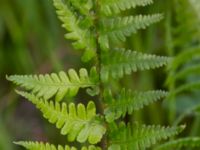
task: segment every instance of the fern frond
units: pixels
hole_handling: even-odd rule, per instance
[[[198,17],[199,15],[199,9],[197,12],[196,9],[200,3],[198,2],[194,4],[194,0],[177,0],[176,2],[175,0],[176,16],[177,26],[174,28],[173,29],[174,32],[173,45],[182,49],[184,47],[188,47],[186,46],[192,47],[194,46],[194,42],[198,41],[198,44],[200,41],[199,39],[200,35],[200,31],[199,29],[200,21]],[[185,36],[186,35],[188,36]]]
[[[174,91],[171,92],[170,97],[172,95],[176,95],[186,91],[194,90],[197,89],[195,90],[200,89],[200,81],[195,81],[197,82],[191,82],[184,84],[180,86]]]
[[[69,145],[63,146],[60,145],[56,146],[52,144],[40,142],[26,141],[21,141],[19,142],[13,142],[16,144],[22,146],[28,150],[78,150],[77,148],[68,146]],[[85,146],[80,149],[81,150],[101,150],[101,148],[93,146],[90,146],[86,147]]]
[[[61,134],[64,135],[68,135],[68,140],[73,142],[76,138],[76,140],[81,143],[85,142],[88,139],[89,143],[94,144],[98,143],[101,139],[106,130],[99,118],[96,114],[96,110],[94,102],[90,101],[87,106],[87,108],[82,104],[78,104],[77,108],[76,108],[74,103],[70,103],[67,107],[66,103],[59,104],[58,102],[53,103],[55,102],[44,100],[45,99],[40,99],[32,94],[17,91],[17,93],[26,98],[35,105],[42,112],[44,117],[49,120],[50,123],[56,124],[56,128],[61,129]]]
[[[197,74],[199,72],[199,68],[200,66],[197,64],[191,66],[190,64],[188,67],[183,67],[183,65],[191,61],[191,60],[198,59],[200,58],[200,48],[199,46],[195,46],[185,50],[178,54],[168,66],[168,70],[170,70],[174,73],[169,74],[167,80],[166,79],[166,84],[169,85],[175,82],[180,79],[186,78],[188,76],[192,74]],[[184,87],[182,87],[177,90],[179,91]],[[192,85],[188,85],[186,86],[190,86]],[[185,90],[185,87],[184,88]]]
[[[85,29],[81,28],[80,23],[81,25],[81,21],[70,8],[69,4],[68,4],[62,0],[53,0],[54,4],[55,8],[56,6],[58,16],[59,18],[63,23],[62,27],[63,26],[69,33],[68,33],[64,36],[68,39],[74,40],[73,46],[77,49],[85,49],[85,52],[82,58],[84,62],[85,61],[88,61],[93,58],[96,54],[96,45],[95,34],[91,31],[93,30],[88,29],[89,27]]]
[[[60,101],[66,94],[70,96],[75,96],[80,88],[96,87],[98,80],[98,76],[95,68],[92,68],[89,76],[87,70],[83,68],[79,70],[79,76],[77,73],[74,69],[69,69],[68,74],[62,71],[58,74],[53,73],[49,75],[50,74],[42,75],[14,75],[7,77],[8,80],[13,82],[23,87],[28,90],[30,90],[39,97],[44,97],[44,99],[48,99],[55,95],[56,95],[56,101]]]
[[[176,88],[172,91],[170,93],[168,97],[169,99],[179,94],[183,93],[192,92],[196,90],[196,91],[200,89],[200,81],[193,81],[191,82],[187,82],[184,84]]]
[[[167,96],[168,94],[169,93],[159,90],[161,91],[154,91],[140,92],[128,90],[127,92],[124,88],[119,94],[117,98],[115,99],[109,91],[107,92],[106,93],[104,98],[107,104],[107,106],[104,112],[106,116],[106,120],[109,122],[111,122],[117,119],[122,116],[123,117],[127,114],[125,113],[132,114],[133,111],[136,110],[142,109],[145,105],[149,105],[149,104],[159,100],[162,98]]]
[[[134,8],[138,6],[144,6],[149,5],[153,3],[153,0],[101,0],[100,3],[100,9],[101,13],[106,15],[108,16],[114,14],[121,13],[119,12],[124,11],[131,8]]]
[[[101,74],[101,78],[103,81],[107,81],[109,78],[110,77],[117,79],[122,77],[126,74],[131,74],[131,72],[135,72],[139,70],[147,70],[161,67],[169,63],[171,59],[172,58],[167,57],[157,56],[153,55],[143,54],[139,52],[129,50],[121,49],[115,49],[115,50],[108,52],[106,55],[102,56],[102,63]]]
[[[156,125],[150,126],[135,124],[132,127],[129,123],[127,126],[123,123],[121,123],[120,126],[115,129],[111,134],[111,145],[110,145],[108,150],[140,150],[145,149],[150,147],[161,140],[165,140],[170,137],[174,136],[181,132],[184,128],[184,126],[176,127],[168,127],[154,126]]]
[[[154,149],[157,150],[172,150],[176,149],[177,150],[183,148],[187,148],[185,147],[191,148],[200,147],[200,138],[198,137],[190,137],[186,138],[183,138],[175,140],[170,141],[161,145]]]
[[[110,40],[116,43],[121,42],[123,42],[127,39],[125,38],[129,36],[134,33],[135,33],[140,29],[144,29],[148,26],[161,20],[163,16],[161,15],[163,14],[155,14],[151,15],[145,15],[131,16],[111,18],[105,18],[101,20],[101,24],[100,33],[99,39],[98,39],[100,44],[103,49],[108,49],[109,47],[109,40]]]
[[[166,84],[169,85],[175,81],[182,79],[184,79],[191,75],[199,75],[200,73],[200,66],[198,63],[197,65],[193,65],[186,67],[175,74],[173,74],[169,75],[167,79]]]
[[[189,61],[196,58],[200,58],[200,46],[196,47],[193,47],[189,49],[187,49],[183,51],[174,58],[172,62],[169,66],[169,71],[170,69],[174,70],[178,69],[182,64],[184,64]]]
[[[169,93],[170,93],[168,97],[169,101],[168,100],[169,106],[168,104],[169,112],[169,120],[172,124],[177,115],[176,108],[176,100],[180,95],[185,97],[191,97],[195,92],[195,88],[199,89],[200,85],[199,81],[196,80],[199,74],[199,68],[198,64],[200,56],[200,32],[199,27],[200,23],[197,16],[197,12],[190,2],[194,0],[175,0],[174,3],[174,7],[175,13],[172,18],[172,13],[168,12],[167,31],[167,36],[168,40],[166,43],[168,46],[168,52],[170,55],[174,55],[174,59],[168,68],[169,74],[166,83],[169,88]],[[194,4],[198,6],[198,3]]]

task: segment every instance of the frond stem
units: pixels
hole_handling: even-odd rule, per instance
[[[173,56],[174,56],[174,48],[172,40],[173,40],[172,37],[171,21],[172,21],[171,7],[170,5],[171,1],[169,2],[167,2],[168,7],[167,8],[167,17],[165,26],[166,30],[166,46],[168,54],[168,55]],[[176,114],[176,107],[175,98],[174,96],[170,98],[168,102],[169,111],[168,122],[172,124],[175,118]],[[171,92],[175,90],[175,84],[174,82],[169,85],[169,91]],[[174,74],[174,70],[170,70],[170,73],[168,74]]]
[[[96,14],[95,20],[96,36],[97,53],[96,58],[96,64],[99,77],[99,87],[100,91],[99,93],[99,97],[97,101],[100,113],[101,114],[103,115],[104,113],[104,107],[102,101],[103,103],[103,82],[101,80],[101,74],[100,76],[101,68],[101,63],[102,65],[101,58],[102,54],[101,53],[101,49],[98,41],[99,35],[98,29],[99,27],[99,17],[100,7],[99,0],[94,1],[96,2],[95,7],[95,16]],[[103,150],[106,150],[107,148],[107,139],[106,134],[102,139],[101,146]]]

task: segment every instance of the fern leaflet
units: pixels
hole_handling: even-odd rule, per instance
[[[107,104],[107,107],[106,107],[104,112],[106,116],[106,120],[109,122],[111,122],[118,118],[122,116],[123,117],[127,114],[125,113],[131,114],[135,110],[143,109],[144,105],[148,105],[162,98],[167,96],[167,92],[161,91],[154,91],[140,92],[128,90],[127,92],[124,88],[118,95],[119,96],[115,99],[109,91],[105,93],[105,98],[104,98]]]
[[[87,87],[95,88],[97,85],[98,80],[98,76],[95,68],[92,68],[89,76],[86,69],[80,69],[79,72],[79,76],[74,69],[69,69],[68,74],[68,76],[65,72],[61,71],[58,75],[54,73],[50,74],[42,75],[24,75],[26,76],[20,75],[15,75],[7,77],[8,80],[13,82],[23,87],[28,90],[30,90],[39,97],[44,97],[44,99],[48,99],[55,95],[56,95],[56,101],[60,101],[66,94],[70,96],[75,96],[80,88],[89,88]]]
[[[101,139],[106,130],[104,126],[102,124],[99,119],[100,119],[96,114],[96,110],[95,105],[92,101],[88,103],[87,108],[82,104],[78,104],[77,108],[76,108],[74,103],[70,103],[67,107],[66,103],[59,104],[58,102],[51,102],[53,101],[48,102],[47,100],[37,98],[37,97],[32,94],[17,91],[17,93],[28,99],[30,101],[42,112],[44,117],[49,120],[50,123],[54,123],[58,129],[61,129],[61,134],[64,135],[68,135],[68,140],[73,142],[76,138],[78,142],[82,143],[86,141],[88,139],[89,143],[94,144],[98,143]]]
[[[172,62],[169,66],[169,69],[171,69],[175,70],[179,68],[180,66],[189,61],[191,61],[191,59],[199,58],[200,56],[200,46],[196,47],[193,47],[186,50],[185,50],[179,54],[174,58]]]
[[[68,146],[67,145],[63,147],[63,146],[60,145],[56,146],[52,144],[40,142],[25,141],[22,141],[18,142],[13,142],[16,144],[24,147],[28,150],[77,150],[77,148]],[[83,147],[79,150],[101,150],[101,148],[93,146],[84,147],[86,146]]]
[[[102,59],[101,80],[106,81],[111,77],[117,79],[123,77],[125,73],[126,74],[131,74],[132,71],[135,72],[139,70],[147,70],[151,69],[158,68],[169,63],[171,59],[172,58],[166,57],[162,57],[153,55],[143,54],[139,52],[129,50],[121,49],[116,49],[101,57],[103,58]]]
[[[168,96],[176,95],[186,91],[194,90],[197,89],[195,90],[200,89],[200,81],[195,81],[197,82],[190,82],[180,86],[175,89],[177,90],[170,92],[172,93]]]
[[[95,35],[90,29],[89,31],[89,27],[85,29],[81,28],[81,19],[78,18],[72,10],[71,8],[70,10],[70,5],[62,0],[52,0],[54,1],[54,5],[57,9],[57,13],[59,17],[59,18],[63,23],[63,27],[70,33],[68,33],[64,36],[68,39],[74,40],[73,46],[77,49],[85,49],[85,52],[82,58],[84,62],[85,61],[88,61],[93,58],[96,54],[96,44]]]
[[[92,0],[83,0],[85,1],[81,0],[68,0],[74,8],[78,10],[80,13],[80,14],[84,15],[88,17],[90,17],[90,12],[93,7],[93,3]]]
[[[190,137],[186,138],[183,138],[171,141],[168,142],[161,145],[154,149],[157,150],[172,150],[176,149],[177,150],[183,148],[189,147],[191,148],[200,147],[200,138],[198,137]]]
[[[101,21],[101,25],[102,23],[100,30],[99,42],[103,50],[104,48],[105,50],[109,48],[109,39],[114,42],[116,43],[123,42],[127,39],[125,38],[129,36],[133,33],[135,33],[140,29],[144,29],[148,26],[161,20],[162,19],[162,15],[160,14],[155,14],[151,15],[142,15],[134,16],[118,17],[110,19],[111,18],[103,18]]]
[[[176,135],[182,131],[184,127],[185,126],[175,127],[167,127],[167,128],[159,126],[148,126],[136,124],[133,125],[135,126],[131,126],[129,123],[127,126],[123,123],[122,123],[115,129],[114,129],[110,136],[111,136],[111,145],[110,145],[108,150],[139,150],[151,147],[154,144],[159,141],[163,139],[167,139],[168,138]]]
[[[108,16],[114,14],[120,13],[120,12],[131,8],[135,8],[137,6],[144,6],[149,5],[153,3],[153,0],[101,0],[100,3],[101,8],[100,9],[101,13],[106,15]]]
[[[175,74],[173,75],[169,75],[167,80],[166,83],[168,85],[169,85],[175,81],[175,80],[179,80],[184,79],[191,75],[196,74],[200,74],[200,66],[198,63],[197,65],[193,65],[186,67]]]

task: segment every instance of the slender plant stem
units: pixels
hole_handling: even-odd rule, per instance
[[[171,12],[172,14],[171,5],[171,1],[168,1],[167,4],[168,8],[167,6],[167,14],[165,26],[166,30],[166,45],[167,51],[169,56],[174,56],[174,48],[172,36],[172,31],[171,26],[172,20],[172,16]],[[172,96],[168,99],[168,107],[169,111],[168,120],[170,124],[173,124],[174,119],[175,121],[176,113],[176,105],[175,98],[176,97]],[[173,83],[170,83],[169,87],[169,91],[172,92],[175,90],[175,82],[171,82]],[[169,73],[169,75],[173,75],[175,73],[174,70],[171,69]]]
[[[200,120],[200,116],[196,116],[194,122],[193,121],[192,127],[190,133],[191,136],[200,136],[198,135],[199,131]]]
[[[200,109],[200,105],[196,105],[198,106],[195,106],[191,108],[187,109],[189,110],[184,111],[184,113],[183,113],[175,120],[173,125],[176,126],[180,124],[181,122],[181,120],[182,122],[184,118],[190,115],[195,113],[196,111]]]
[[[99,34],[98,29],[99,31],[99,21],[100,17],[99,12],[99,0],[96,0],[95,9],[96,12],[95,13],[96,17],[95,15],[95,20],[96,36],[96,43],[97,47],[96,51],[97,53],[96,60],[96,64],[99,75],[99,93],[98,102],[97,100],[99,110],[101,115],[105,114],[104,113],[103,98],[103,84],[101,80],[101,55],[102,55],[100,46],[98,42]],[[107,149],[107,139],[106,135],[105,135],[102,140],[101,145],[102,149],[105,150]]]

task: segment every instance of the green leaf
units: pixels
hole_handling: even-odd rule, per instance
[[[110,140],[111,138],[110,144],[108,150],[138,150],[145,149],[150,147],[156,143],[162,140],[166,140],[168,138],[176,135],[182,131],[185,127],[186,126],[174,127],[168,127],[154,126],[156,125],[150,126],[135,124],[132,127],[129,123],[127,126],[123,123],[122,122],[119,126],[114,129],[113,130],[110,134]]]
[[[173,84],[174,82],[182,79],[182,80],[187,78],[188,77],[192,75],[199,75],[200,73],[200,65],[198,64],[194,64],[196,65],[190,65],[181,69],[177,72],[173,74],[168,75],[168,77],[166,83],[168,85]]]
[[[80,25],[82,21],[70,8],[69,4],[68,3],[63,1],[64,0],[53,0],[54,2],[54,6],[56,7],[58,16],[59,18],[63,23],[63,25],[62,25],[69,33],[68,32],[65,36],[67,40],[68,39],[74,40],[74,41],[73,45],[75,49],[85,49],[85,52],[82,58],[82,60],[86,62],[87,61],[91,60],[96,54],[96,46],[95,33],[92,32],[89,27],[84,29],[83,28],[82,29]],[[90,9],[89,7],[88,9]]]
[[[177,150],[183,148],[195,148],[200,147],[200,138],[198,137],[188,137],[186,138],[182,138],[175,140],[170,141],[163,144],[155,148],[155,150],[172,150],[176,149]]]
[[[174,90],[175,91],[170,92],[169,97],[171,97],[175,95],[179,94],[183,92],[194,90],[196,90],[200,89],[200,81],[195,81],[197,82],[189,82],[180,86]]]
[[[39,98],[31,94],[25,92],[21,92],[17,91],[17,93],[28,99],[30,101],[43,113],[43,115],[50,123],[55,124],[57,128],[61,130],[61,134],[64,135],[68,135],[68,139],[69,141],[73,141],[76,139],[78,142],[83,143],[87,140],[92,144],[95,144],[99,142],[106,131],[106,130],[96,113],[96,110],[94,102],[90,101],[87,106],[87,108],[82,104],[78,104],[77,109],[74,103],[71,103],[67,106],[65,102],[61,104],[57,102],[49,101]]]
[[[16,144],[24,147],[28,150],[78,150],[77,148],[68,146],[69,145],[63,146],[60,145],[56,146],[52,144],[40,142],[26,141],[21,141],[19,142],[13,142]],[[81,150],[101,150],[101,148],[93,146],[94,145],[92,145],[87,147],[85,146],[80,149]]]
[[[87,70],[83,68],[79,70],[79,76],[74,69],[69,69],[68,74],[62,71],[57,74],[53,73],[49,75],[50,74],[42,75],[14,75],[7,77],[8,80],[13,82],[23,87],[28,90],[30,90],[39,97],[43,97],[44,99],[48,99],[55,95],[56,95],[56,101],[58,101],[62,100],[65,95],[71,96],[75,96],[80,88],[96,88],[98,80],[98,76],[95,68],[92,68],[89,76]]]
[[[68,0],[71,4],[73,8],[79,11],[82,15],[86,15],[87,17],[91,17],[89,16],[90,12],[90,11],[93,7],[93,1],[91,0]]]
[[[149,5],[153,3],[153,0],[100,0],[100,7],[101,13],[107,15],[107,16],[119,13],[122,11],[124,11],[131,8],[135,8],[137,6],[144,6]]]
[[[104,98],[106,102],[107,105],[105,110],[104,112],[106,116],[106,120],[109,122],[111,122],[119,118],[120,117],[125,117],[126,113],[131,114],[132,114],[133,111],[136,110],[142,109],[145,105],[148,105],[165,97],[169,94],[168,93],[160,90],[161,91],[154,91],[140,92],[128,90],[127,92],[124,88],[118,95],[117,99],[113,97],[110,91],[108,91],[103,95],[105,95]]]
[[[129,50],[121,49],[114,49],[114,50],[109,52],[102,56],[102,64],[103,62],[101,69],[101,79],[104,81],[108,81],[110,77],[114,78],[115,79],[121,78],[126,74],[130,74],[139,70],[146,70],[158,68],[168,64],[171,60],[171,58],[167,57],[153,55],[143,54],[139,52]]]
[[[123,42],[125,42],[127,37],[134,33],[135,33],[140,29],[144,29],[148,26],[161,20],[164,17],[160,14],[154,14],[152,15],[147,15],[129,16],[123,17],[107,18],[103,18],[101,21],[100,35],[98,40],[100,44],[103,49],[108,49],[109,47],[109,40],[110,40],[116,43]]]
[[[200,23],[199,10],[197,10],[199,6],[199,1],[197,4],[195,0],[184,0],[182,1],[175,1],[175,3],[176,19],[177,25],[172,28],[174,33],[172,39],[173,37],[173,45],[175,49],[176,47],[182,51],[186,48],[186,51],[190,51],[188,49],[195,46],[196,45],[200,45],[198,44],[200,41],[199,39],[200,35],[200,31],[199,27]]]
[[[170,65],[169,64],[168,70],[175,70],[179,68],[179,67],[187,62],[191,61],[192,59],[199,58],[200,56],[200,47],[193,47],[191,48],[186,50],[181,52],[182,53],[180,53],[175,57],[174,58]]]

